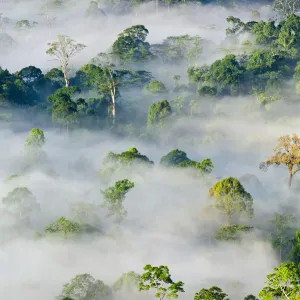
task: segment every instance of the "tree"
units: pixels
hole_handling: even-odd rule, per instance
[[[69,81],[71,73],[70,69],[69,68],[70,59],[85,48],[86,46],[82,44],[76,42],[67,36],[62,35],[58,35],[58,40],[54,42],[50,43],[48,43],[49,49],[45,52],[51,56],[55,56],[60,62],[63,74],[64,74],[65,85],[68,89],[69,85]]]
[[[274,3],[274,5],[275,9],[282,13],[284,16],[297,13],[300,9],[300,1],[298,0],[275,0]]]
[[[289,173],[289,179],[288,183],[289,189],[291,188],[292,180],[294,176],[300,169],[299,165],[300,163],[300,138],[295,134],[291,134],[293,135],[288,135],[282,136],[278,139],[278,143],[274,149],[273,148],[274,155],[269,157],[269,158],[260,164],[260,170],[266,171],[270,165],[274,165],[278,166],[282,164],[286,165]]]
[[[40,149],[44,146],[45,142],[45,138],[44,133],[43,131],[37,128],[32,128],[29,134],[26,139],[25,144],[25,148],[30,149]]]
[[[289,259],[295,263],[296,265],[300,264],[300,231],[297,231],[295,235],[295,239],[292,240],[293,244],[292,248],[289,254]]]
[[[134,187],[134,183],[126,179],[118,181],[117,181],[114,186],[110,187],[105,190],[101,190],[104,200],[102,207],[108,207],[109,212],[108,216],[115,216],[115,221],[118,225],[119,224],[123,221],[127,214],[127,212],[124,208],[123,205],[126,195],[129,191],[131,189]]]
[[[112,289],[117,292],[132,292],[138,288],[139,283],[141,279],[141,276],[138,274],[132,271],[120,275],[122,276],[113,284],[113,285]]]
[[[135,148],[129,148],[128,150],[118,154],[117,153],[109,152],[106,156],[103,161],[103,168],[99,170],[99,177],[105,180],[106,177],[111,178],[113,174],[119,173],[122,170],[130,170],[131,173],[133,169],[136,170],[136,168],[141,166],[143,172],[145,167],[152,167],[154,163],[147,156],[143,155]]]
[[[162,125],[167,118],[172,114],[172,110],[170,105],[168,101],[166,100],[162,100],[156,103],[152,103],[149,109],[148,113],[148,117],[147,124],[149,128],[154,126],[157,125]]]
[[[19,187],[14,189],[14,190],[10,192],[2,199],[2,203],[5,211],[15,217],[19,221],[26,224],[29,224],[31,214],[36,213],[40,211],[40,206],[37,202],[36,198],[28,188],[24,187]]]
[[[152,56],[150,49],[150,44],[145,41],[147,36],[149,33],[147,29],[142,25],[136,25],[126,29],[121,33],[119,34],[117,39],[112,46],[112,50],[113,56],[119,60],[123,63],[130,63],[149,60]]]
[[[253,200],[251,195],[246,191],[242,185],[236,178],[232,177],[228,177],[221,180],[216,183],[210,188],[208,196],[215,199],[215,207],[225,215],[227,219],[227,224],[231,226],[231,222],[234,215],[238,215],[244,213],[249,217],[247,218],[252,218],[253,214]]]
[[[281,214],[275,213],[273,217],[269,222],[271,223],[273,227],[271,233],[272,242],[274,247],[275,248],[279,249],[279,254],[280,262],[282,259],[282,252],[290,242],[291,238],[290,238],[292,230],[292,229],[291,225],[296,222],[296,218],[291,215],[287,214]]]
[[[260,300],[258,298],[253,295],[249,295],[245,297],[244,300]]]
[[[145,87],[145,90],[152,93],[161,93],[166,91],[166,89],[165,85],[161,82],[157,80],[151,80],[149,84]]]
[[[120,74],[114,70],[115,65],[108,63],[103,67],[92,65],[94,64],[88,64],[81,68],[80,71],[85,73],[87,77],[85,83],[86,86],[92,86],[101,94],[107,95],[111,98],[109,104],[113,122],[115,125],[116,111],[116,97],[118,94],[118,89],[120,85]]]
[[[196,170],[197,170],[198,175],[211,174],[212,170],[214,167],[211,160],[207,158],[199,162],[194,161],[188,158],[186,153],[183,151],[176,149],[171,151],[160,159],[160,164],[166,167],[188,168],[192,168]]]
[[[265,287],[260,291],[258,295],[262,300],[277,299],[281,299],[294,300],[299,299],[300,291],[300,271],[299,267],[293,263],[281,263],[278,267],[274,268],[273,273],[267,275],[267,280],[265,283]]]
[[[229,300],[228,295],[222,291],[222,289],[218,287],[214,286],[208,289],[203,288],[200,292],[196,293],[194,297],[194,300]]]
[[[64,284],[62,292],[58,299],[62,299],[61,300],[65,297],[75,300],[92,300],[111,299],[112,295],[112,292],[109,286],[107,286],[104,282],[100,280],[96,280],[94,277],[89,274],[79,274],[72,279],[70,283]]]
[[[18,74],[24,81],[28,83],[32,83],[42,78],[43,76],[43,74],[41,70],[40,69],[33,66],[29,66],[22,69],[18,72]]]
[[[241,225],[243,226],[235,225],[230,225],[228,226],[223,226],[219,228],[215,235],[215,240],[220,241],[238,241],[241,239],[241,235],[242,233],[246,233],[252,230],[254,228],[250,226]]]
[[[80,89],[76,87],[72,87],[68,88],[65,87],[57,90],[56,92],[48,97],[48,102],[52,103],[52,121],[59,125],[65,126],[68,134],[69,125],[75,124],[79,122],[78,108],[76,102],[72,100],[72,96],[76,93],[80,91]]]
[[[150,265],[146,265],[144,268],[145,272],[141,276],[141,281],[139,284],[139,291],[149,291],[150,289],[154,289],[156,293],[155,294],[155,298],[158,298],[160,300],[164,299],[166,297],[169,299],[174,299],[178,298],[178,292],[184,292],[183,285],[185,284],[181,281],[175,282],[171,279],[171,276],[169,272],[169,267],[165,266],[154,267]]]

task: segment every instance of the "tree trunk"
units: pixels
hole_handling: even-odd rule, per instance
[[[158,0],[156,0],[156,14],[158,14]]]
[[[65,85],[67,89],[69,86],[69,81],[66,75],[64,74]]]
[[[116,114],[115,105],[115,94],[113,90],[111,91],[112,107],[112,111],[111,109],[113,121],[113,126],[115,123],[115,118]]]
[[[292,180],[293,176],[291,173],[289,179],[288,184],[290,190],[291,188]]]

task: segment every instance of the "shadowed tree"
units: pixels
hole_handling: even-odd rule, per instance
[[[274,149],[273,148],[274,155],[269,157],[266,161],[262,162],[259,166],[261,170],[266,171],[270,165],[274,165],[278,166],[282,164],[286,165],[289,173],[289,178],[288,185],[290,189],[291,187],[293,177],[300,169],[300,138],[295,134],[282,136],[278,139],[278,143]]]
[[[51,43],[47,43],[50,48],[45,52],[48,54],[55,57],[60,61],[62,71],[64,75],[65,84],[68,89],[69,86],[69,81],[71,73],[71,71],[69,68],[70,59],[85,48],[86,46],[83,44],[77,43],[73,40],[67,36],[62,35],[58,35],[58,40]]]
[[[184,292],[183,286],[184,284],[182,281],[176,282],[173,281],[169,272],[169,267],[165,266],[154,267],[150,265],[146,265],[144,268],[145,272],[141,276],[141,281],[139,284],[139,291],[148,291],[151,289],[155,290],[155,298],[161,300],[165,298],[165,297],[169,299],[174,299],[178,298],[178,292]]]

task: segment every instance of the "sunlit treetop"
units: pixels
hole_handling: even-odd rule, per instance
[[[295,134],[282,136],[278,139],[278,143],[273,150],[274,154],[259,165],[260,169],[266,171],[270,165],[274,165],[278,166],[282,164],[286,165],[290,176],[289,181],[289,188],[291,185],[293,176],[300,170],[300,138]]]

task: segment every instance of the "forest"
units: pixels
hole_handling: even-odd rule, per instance
[[[0,137],[1,141],[0,173],[0,299],[57,300],[193,299],[198,300],[300,300],[300,207],[299,203],[300,137],[300,0],[154,0],[1,0],[0,5]]]

